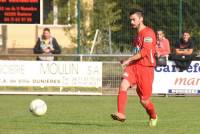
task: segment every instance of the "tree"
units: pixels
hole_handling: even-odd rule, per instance
[[[200,9],[199,10],[200,4],[197,0],[184,0],[183,3],[183,17],[184,19],[183,23],[184,21],[183,26],[185,31],[186,30],[190,32],[193,39],[194,39],[195,43],[195,51],[200,53],[200,19],[199,15]]]
[[[58,20],[58,24],[63,24],[61,25],[68,24],[75,24],[76,22],[75,9],[76,11],[76,1],[74,0],[53,0],[52,2],[52,6],[55,5],[57,5],[58,9],[58,15],[57,13]],[[45,21],[46,24],[52,24],[53,22],[54,17],[53,14],[53,9],[48,15],[48,19],[46,20]]]
[[[96,52],[99,53],[107,53],[112,51],[111,44],[111,36],[112,38],[111,32],[119,31],[121,29],[121,25],[117,22],[121,19],[121,9],[118,9],[117,2],[114,1],[116,0],[95,0],[94,2],[93,17],[92,30],[91,35],[86,37],[85,39],[88,40],[92,40],[94,36],[96,29],[98,29],[100,30],[100,34],[98,37],[98,42]],[[85,44],[83,45],[87,45],[91,46],[91,44]],[[111,46],[109,47],[108,48],[108,43]],[[110,50],[106,49],[109,48],[110,48]],[[84,28],[83,29],[84,31]],[[98,49],[99,48],[101,49]]]

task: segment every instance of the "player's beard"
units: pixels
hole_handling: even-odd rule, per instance
[[[138,27],[139,26],[133,24],[131,25],[132,29],[137,29]]]

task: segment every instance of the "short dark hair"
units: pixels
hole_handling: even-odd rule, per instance
[[[161,31],[164,32],[162,29],[157,29],[157,31]]]
[[[186,30],[185,31],[184,29],[183,34],[186,33],[190,34],[190,31]]]
[[[49,28],[45,28],[44,27],[43,32],[46,31],[50,32],[50,29]]]
[[[130,16],[134,14],[136,14],[142,17],[144,17],[144,11],[142,9],[138,9],[134,8],[135,9],[131,9],[129,13]]]
[[[162,29],[158,29],[157,32],[160,31],[165,35],[165,33]]]

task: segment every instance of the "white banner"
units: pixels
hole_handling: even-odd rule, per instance
[[[178,72],[178,70],[175,66],[175,63],[170,61],[169,61],[167,66],[165,67],[156,67],[155,69],[155,73],[153,87],[153,93],[187,93],[196,94],[200,94],[200,62],[198,61],[193,61],[189,67],[188,69],[183,72]]]
[[[6,61],[2,60],[1,62],[0,60],[0,86],[58,86],[89,87],[102,87],[102,63],[100,62],[80,62],[58,61]]]

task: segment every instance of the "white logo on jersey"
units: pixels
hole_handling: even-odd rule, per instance
[[[152,37],[145,37],[144,40],[144,42],[148,43],[152,43],[153,41]]]

